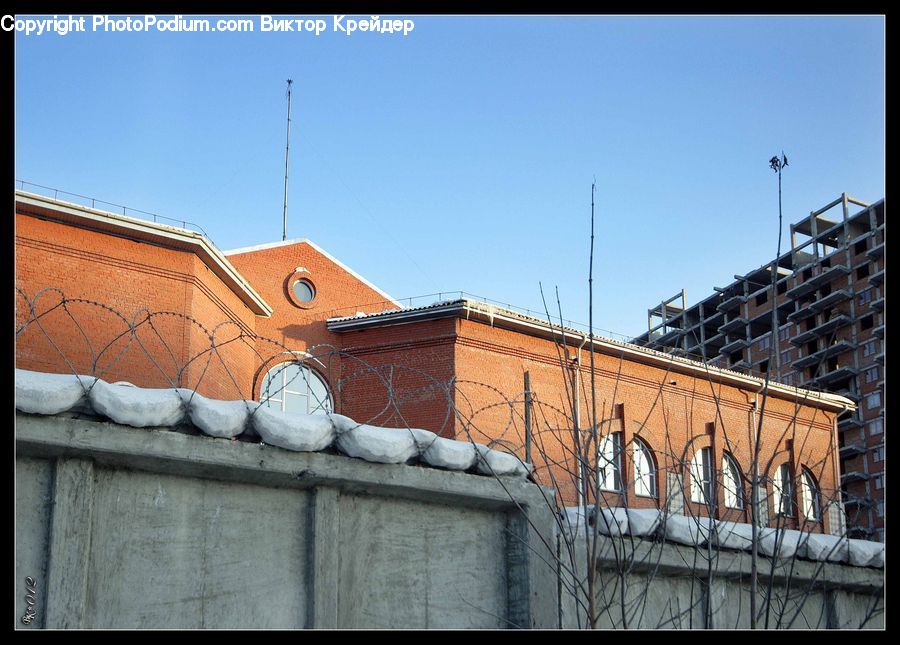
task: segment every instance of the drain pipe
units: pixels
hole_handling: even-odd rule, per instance
[[[751,468],[751,542],[750,617],[751,629],[756,629],[757,623],[758,565],[758,544],[759,528],[758,524],[760,519],[759,506],[760,496],[758,470],[758,460],[759,426],[757,418],[759,411],[759,397],[761,389],[756,391],[750,416],[752,425],[752,430],[754,439]]]

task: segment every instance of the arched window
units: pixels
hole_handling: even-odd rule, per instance
[[[775,497],[775,508],[776,514],[787,516],[794,516],[793,492],[794,488],[790,465],[786,462],[778,467],[774,473],[773,482],[773,493]]]
[[[712,500],[712,483],[714,475],[714,471],[712,463],[712,452],[710,447],[705,447],[697,450],[691,463],[691,501],[703,504],[710,504]]]
[[[281,411],[308,414],[327,413],[333,410],[332,398],[326,382],[311,367],[299,362],[287,362],[275,366],[264,376],[260,396],[260,400],[263,404]]]
[[[724,499],[725,506],[729,508],[740,509],[744,508],[744,498],[741,472],[735,459],[730,454],[724,453],[722,461],[722,472]]]
[[[801,489],[804,515],[806,519],[816,521],[821,521],[821,500],[819,488],[815,479],[805,467],[802,472],[801,485]]]
[[[621,467],[622,461],[622,451],[621,432],[610,432],[601,442],[598,457],[598,471],[599,487],[604,490],[620,491],[622,487]]]
[[[633,441],[633,467],[634,491],[636,495],[648,497],[657,497],[657,479],[655,462],[651,451],[647,445],[639,439],[635,438]]]

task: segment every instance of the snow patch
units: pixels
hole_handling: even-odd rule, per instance
[[[334,426],[335,431],[339,435],[359,427],[361,424],[346,416],[334,413],[328,413],[327,415],[331,420]]]
[[[825,534],[810,534],[806,542],[806,557],[811,560],[833,562],[846,562],[849,557],[849,543],[847,539],[837,536]]]
[[[426,450],[434,443],[438,436],[436,433],[422,429],[411,428],[409,430],[412,434],[418,450],[419,454],[423,455]]]
[[[475,464],[478,454],[474,444],[467,442],[453,440],[441,437],[435,436],[434,440],[429,444],[421,454],[425,462],[432,466],[454,470],[465,471],[469,469]]]
[[[857,566],[861,566],[884,567],[884,556],[885,544],[857,539],[850,539],[848,556],[850,564]]]
[[[385,428],[362,424],[337,436],[337,445],[340,450],[349,456],[379,463],[405,463],[419,454],[414,436],[409,429]]]
[[[716,523],[715,544],[720,548],[740,550],[749,550],[752,546],[752,533],[753,529],[751,524],[734,522],[725,520],[721,520]]]
[[[182,422],[185,413],[183,400],[175,388],[157,389],[112,385],[98,378],[87,395],[94,410],[117,423],[137,427],[175,426]]]
[[[759,551],[766,556],[787,559],[795,557],[806,558],[806,541],[810,533],[789,529],[761,528],[759,534]]]
[[[323,450],[332,444],[335,434],[335,429],[331,419],[325,415],[309,415],[289,413],[263,406],[259,406],[252,415],[252,425],[264,443],[295,451],[310,452]]]
[[[598,525],[598,530],[601,535],[618,537],[628,534],[629,520],[627,509],[623,508],[602,508],[599,517],[594,518]]]
[[[178,389],[187,407],[189,417],[192,424],[208,435],[221,438],[230,438],[239,435],[247,428],[249,416],[260,404],[253,401],[225,401],[205,398],[195,391]]]
[[[477,467],[477,472],[484,475],[513,476],[526,477],[529,472],[529,468],[515,456],[504,452],[493,450],[482,444],[473,444],[478,452]]]
[[[15,372],[16,408],[23,412],[35,414],[51,415],[69,411],[82,401],[86,392],[97,379],[93,377],[35,372],[16,368]]]
[[[628,525],[629,533],[634,536],[649,536],[654,534],[659,527],[661,519],[661,512],[657,509],[628,509]]]
[[[593,519],[595,511],[593,506],[588,507],[588,514],[586,518],[585,513],[585,509],[581,506],[563,508],[560,512],[560,516],[564,529],[568,529],[569,532],[574,533],[584,532],[586,527]]]
[[[669,515],[666,519],[664,528],[666,540],[692,546],[700,546],[706,543],[710,538],[715,526],[713,519],[704,517],[692,517],[681,515]]]

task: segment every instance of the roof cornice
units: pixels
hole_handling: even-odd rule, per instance
[[[235,269],[220,250],[202,234],[196,232],[100,210],[20,190],[15,190],[16,213],[45,218],[102,232],[111,233],[137,240],[149,242],[177,250],[193,252],[223,281],[255,315],[269,317],[273,310],[242,275]]]
[[[835,394],[820,392],[789,386],[742,373],[724,369],[617,340],[595,336],[591,339],[588,334],[578,330],[559,326],[506,309],[472,300],[464,299],[415,309],[407,309],[355,317],[333,318],[327,321],[328,330],[338,333],[393,325],[406,324],[432,319],[450,317],[464,318],[493,326],[554,340],[563,340],[566,344],[577,345],[591,343],[595,351],[694,376],[700,376],[722,383],[761,393],[766,389],[769,395],[839,412],[856,409],[856,405],[849,399]]]

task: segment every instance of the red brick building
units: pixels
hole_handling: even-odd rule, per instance
[[[220,252],[204,235],[17,191],[16,202],[17,366],[23,369],[94,374],[112,382],[123,380],[145,387],[189,386],[212,398],[253,398],[289,411],[312,413],[333,410],[374,425],[419,427],[484,443],[497,442],[524,457],[524,373],[529,373],[532,393],[532,455],[538,481],[555,486],[568,504],[579,500],[579,468],[571,450],[573,433],[591,427],[591,351],[600,442],[599,477],[607,504],[666,508],[675,513],[711,511],[720,518],[749,521],[747,475],[751,469],[753,440],[761,417],[760,475],[766,477],[768,502],[762,520],[834,533],[842,532],[837,470],[836,416],[853,405],[848,399],[772,383],[764,395],[763,380],[612,340],[594,338],[504,309],[465,299],[407,309],[307,239]]]

